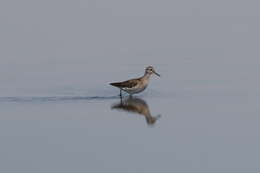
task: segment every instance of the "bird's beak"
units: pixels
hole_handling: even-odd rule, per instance
[[[153,73],[156,75],[160,77],[161,75],[154,71]]]

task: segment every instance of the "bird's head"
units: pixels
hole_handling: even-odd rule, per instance
[[[154,74],[160,77],[160,73],[159,75],[152,66],[148,66],[147,68],[146,66],[145,73],[146,74],[150,74],[148,75]]]

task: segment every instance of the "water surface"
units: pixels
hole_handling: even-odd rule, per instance
[[[218,0],[214,2],[208,1],[168,1],[136,0],[126,1],[108,0],[76,1],[48,0],[42,1],[0,1],[0,85],[0,172],[7,173],[69,173],[74,172],[81,173],[156,173],[160,172],[197,173],[259,173],[260,117],[259,42],[260,38],[259,1]],[[112,82],[116,82],[143,75],[145,66],[153,65],[163,77],[152,76],[150,86],[142,93],[131,99],[126,97],[121,101],[118,96],[119,91],[108,84]]]

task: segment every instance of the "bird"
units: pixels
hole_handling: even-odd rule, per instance
[[[143,76],[139,78],[132,79],[121,82],[110,83],[110,85],[111,85],[120,89],[120,95],[118,96],[122,97],[122,90],[129,94],[131,97],[134,94],[140,93],[140,92],[144,91],[147,87],[149,83],[150,76],[153,74],[154,74],[160,77],[161,75],[156,72],[154,68],[155,67],[149,66],[145,68],[145,72]]]

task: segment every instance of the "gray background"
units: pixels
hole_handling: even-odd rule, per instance
[[[215,1],[173,0],[91,0],[87,1],[79,0],[70,1],[64,0],[28,0],[18,1],[0,0],[0,125],[0,172],[9,172],[114,172],[228,172],[259,172],[259,146],[260,142],[259,129],[259,98],[260,90],[259,71],[260,14],[258,1],[246,0],[221,0]],[[153,65],[158,72],[162,74],[162,78],[153,78],[148,89],[141,96],[148,104],[153,114],[163,114],[154,128],[148,128],[143,117],[110,110],[110,105],[119,100],[112,97],[118,95],[118,90],[108,85],[109,82],[118,81],[142,75],[147,65]]]
[[[250,89],[259,89],[259,82],[255,82],[258,76],[259,56],[259,32],[260,28],[258,2],[254,1],[223,0],[217,1],[173,1],[137,0],[127,1],[117,0],[109,1],[105,0],[91,1],[27,1],[8,1],[2,0],[0,4],[0,18],[1,24],[0,35],[1,39],[0,44],[1,49],[0,53],[1,61],[0,66],[1,94],[17,92],[31,88],[46,88],[42,86],[59,87],[73,83],[94,86],[104,83],[103,79],[112,79],[111,75],[118,75],[118,69],[124,69],[141,72],[146,65],[154,65],[158,68],[162,67],[172,79],[196,79],[239,80],[249,84]],[[92,74],[102,79],[92,79]],[[91,82],[87,80],[91,77]]]

